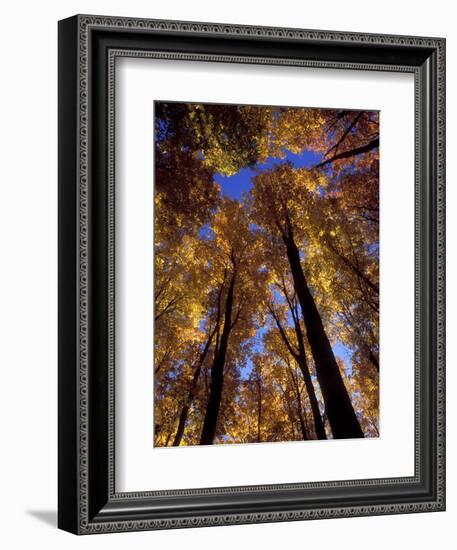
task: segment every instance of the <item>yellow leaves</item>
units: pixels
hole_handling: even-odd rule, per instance
[[[322,145],[319,140],[319,135],[326,120],[325,112],[318,109],[287,108],[281,111],[277,117],[274,124],[274,147],[275,153],[287,149],[293,153],[298,154],[306,148],[310,150],[318,150],[322,149]]]
[[[378,197],[376,152],[356,161],[341,161],[326,168],[301,167],[279,160],[304,151],[325,154],[343,134],[344,123],[353,115],[317,109],[182,104],[175,114],[170,107],[162,141],[157,144],[155,211],[155,274],[156,314],[162,314],[155,327],[156,406],[156,443],[169,445],[177,428],[177,421],[210,331],[215,331],[193,396],[182,444],[198,444],[210,386],[212,361],[221,338],[229,289],[233,279],[233,307],[224,374],[224,385],[217,439],[220,443],[292,440],[301,438],[299,414],[307,426],[314,424],[302,373],[283,337],[296,352],[300,342],[294,319],[298,319],[321,411],[323,404],[301,311],[286,250],[293,236],[305,277],[329,339],[352,350],[352,374],[348,377],[343,363],[340,367],[357,410],[363,412],[363,429],[368,435],[376,432],[379,378],[365,350],[378,354],[378,322],[374,292],[363,276],[375,287],[379,279],[376,218]],[[240,201],[223,197],[224,188],[213,180],[216,172],[230,176],[249,165],[256,173],[251,191]],[[361,118],[359,129],[363,137],[373,130],[373,123]],[[283,336],[267,308],[272,307],[283,329]],[[348,143],[356,146],[359,135],[350,136]],[[268,169],[261,165],[268,159]]]
[[[155,206],[158,208],[161,208],[161,206],[163,203],[164,196],[163,193],[156,193],[154,199]]]

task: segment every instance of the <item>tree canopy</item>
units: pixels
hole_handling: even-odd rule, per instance
[[[379,436],[379,112],[370,111],[155,102],[155,158],[154,253],[155,257],[154,410],[154,444],[159,446],[262,442]]]

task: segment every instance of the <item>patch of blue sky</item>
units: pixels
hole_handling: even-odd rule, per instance
[[[373,243],[368,243],[366,246],[367,252],[370,254],[375,254],[373,253],[379,252],[379,242],[375,242]]]
[[[276,303],[284,304],[287,302],[286,301],[281,291],[274,285],[270,285],[269,287],[271,292],[272,292],[274,301]]]
[[[246,361],[245,365],[240,370],[241,380],[247,380],[252,372],[253,366],[252,356],[256,353],[263,354],[265,351],[263,340],[263,336],[267,331],[269,327],[261,327],[257,331],[252,348],[252,354]],[[340,342],[338,340],[332,348],[335,356],[343,361],[347,377],[348,376],[352,376],[352,358],[353,352],[346,346]],[[317,378],[312,374],[313,383],[317,383]],[[290,324],[293,319],[289,319]]]
[[[209,223],[205,224],[199,228],[198,232],[198,236],[203,239],[211,240],[214,239],[215,234],[211,227]]]
[[[347,376],[352,376],[352,358],[353,352],[345,345],[338,340],[332,347],[335,357],[339,358],[343,361],[345,368]]]
[[[253,339],[252,349],[252,353],[247,359],[245,364],[240,370],[241,380],[247,380],[252,372],[253,366],[252,356],[257,353],[259,354],[263,354],[265,350],[264,345],[263,338],[269,327],[264,326],[259,328],[256,333]]]
[[[218,173],[214,174],[214,179],[220,186],[222,195],[237,200],[242,200],[244,194],[248,194],[252,187],[252,178],[256,176],[258,172],[273,168],[277,165],[285,162],[289,162],[296,168],[310,168],[318,163],[321,158],[320,154],[310,151],[306,151],[296,154],[286,150],[284,158],[269,157],[265,162],[249,167],[243,168],[232,176],[228,176]]]
[[[240,376],[241,380],[247,380],[249,377],[252,371],[253,367],[253,363],[251,358],[249,357],[246,361],[245,365],[244,366],[240,368]]]
[[[296,154],[286,150],[285,160],[291,162],[294,167],[299,168],[310,168],[314,166],[320,162],[322,155],[318,153],[311,151],[305,151]]]
[[[220,186],[222,195],[237,200],[242,200],[243,196],[243,193],[248,193],[252,187],[252,179],[255,175],[255,172],[250,168],[243,168],[235,174],[231,176],[228,176],[217,173],[214,175],[214,179]]]

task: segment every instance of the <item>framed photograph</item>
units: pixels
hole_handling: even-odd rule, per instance
[[[444,315],[445,39],[76,15],[59,22],[59,528],[80,534],[434,511],[445,510]]]

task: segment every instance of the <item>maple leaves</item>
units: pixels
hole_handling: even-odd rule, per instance
[[[369,437],[378,435],[379,349],[379,315],[378,166],[379,116],[378,112],[269,107],[156,103],[155,254],[155,444],[160,446],[297,440],[333,437]],[[214,173],[230,176],[249,165],[256,169],[250,192],[240,201],[228,197],[214,180]],[[297,154],[310,150],[321,157],[317,164],[298,168],[284,158],[288,150]],[[351,357],[344,362],[333,350],[338,343]]]

